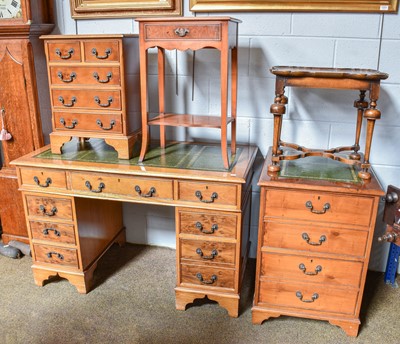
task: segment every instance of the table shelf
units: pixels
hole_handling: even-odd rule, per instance
[[[172,126],[193,127],[216,128],[222,128],[222,123],[221,117],[217,116],[200,115],[182,114],[169,113],[165,113],[158,116],[148,121],[148,125]],[[232,123],[235,119],[231,117],[227,117],[227,124]]]

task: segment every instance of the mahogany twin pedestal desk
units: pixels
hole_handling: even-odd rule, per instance
[[[195,299],[207,297],[227,309],[229,316],[238,317],[241,283],[247,258],[249,238],[249,221],[245,219],[250,213],[251,186],[253,175],[253,165],[257,147],[239,146],[234,161],[229,162],[231,167],[228,171],[222,166],[220,146],[176,143],[165,148],[162,155],[160,149],[152,150],[147,153],[145,163],[138,163],[138,159],[118,160],[116,152],[102,141],[92,139],[87,142],[76,143],[72,141],[66,144],[61,155],[52,154],[49,147],[42,148],[14,161],[22,193],[33,262],[32,266],[35,283],[40,286],[50,277],[57,275],[66,279],[77,288],[80,293],[87,293],[91,287],[93,274],[100,258],[114,242],[122,244],[126,241],[122,219],[122,202],[175,206],[177,267],[176,308],[182,310]]]

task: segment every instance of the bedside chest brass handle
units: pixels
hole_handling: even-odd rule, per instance
[[[104,127],[102,122],[99,118],[98,120],[97,118],[96,123],[101,129],[106,130],[111,130],[116,123],[115,119],[110,121],[110,126],[108,127]]]
[[[296,297],[300,299],[300,301],[304,302],[305,303],[311,303],[315,301],[317,298],[318,300],[319,294],[317,293],[315,293],[312,295],[310,300],[304,300],[303,297],[302,293],[300,291],[296,291]]]
[[[210,280],[204,280],[202,275],[201,273],[197,273],[196,276],[202,284],[213,284],[216,280],[217,282],[217,277],[216,275],[212,275]]]
[[[36,184],[37,185],[44,188],[47,187],[52,183],[52,180],[49,176],[46,180],[44,184],[40,184],[39,178],[36,176],[34,176],[33,179]]]
[[[76,77],[77,76],[75,72],[70,73],[70,75],[69,79],[64,79],[63,73],[60,70],[57,74],[58,77],[62,82],[67,83],[71,83]]]
[[[74,53],[74,49],[72,48],[71,48],[67,51],[67,55],[62,55],[61,50],[58,48],[56,48],[55,51],[56,55],[57,55],[62,59],[67,59],[71,58]]]
[[[96,48],[93,48],[91,51],[92,55],[93,55],[98,59],[107,59],[111,53],[111,48],[107,48],[104,52],[105,52],[105,55],[101,56],[98,55],[98,52]]]
[[[201,191],[197,191],[196,190],[195,195],[201,202],[206,203],[213,203],[215,199],[219,198],[218,197],[218,194],[215,192],[212,193],[211,198],[210,200],[203,200],[203,197]]]
[[[64,260],[64,256],[62,254],[55,252],[49,252],[46,254],[48,258],[52,258],[53,255],[55,255],[58,259],[63,260]]]
[[[323,207],[323,210],[315,210],[314,211],[313,206],[311,201],[307,201],[305,205],[306,207],[306,208],[310,209],[311,212],[315,214],[325,214],[327,210],[331,209],[330,208],[330,204],[329,203],[325,203]]]
[[[107,103],[102,104],[100,99],[97,95],[96,97],[95,95],[94,100],[100,107],[109,107],[113,101],[113,97],[111,96],[108,98]]]
[[[212,234],[218,229],[218,225],[217,224],[213,224],[211,227],[211,231],[204,230],[203,227],[202,223],[200,222],[196,222],[195,226],[204,234]]]
[[[100,79],[99,74],[96,72],[94,72],[93,75],[94,79],[95,79],[100,83],[108,83],[110,81],[112,77],[112,73],[110,72],[106,75],[106,79]]]
[[[49,235],[49,231],[54,231],[54,235],[58,237],[62,236],[61,235],[60,231],[56,230],[58,229],[50,228],[45,228],[45,230],[44,228],[42,232],[44,236],[45,234],[46,236]]]
[[[60,123],[65,127],[63,128],[70,129],[74,129],[75,127],[78,123],[79,122],[75,119],[73,119],[70,126],[66,125],[66,122],[64,118],[60,118]]]
[[[301,263],[299,265],[299,269],[302,270],[305,275],[314,276],[314,275],[318,275],[318,273],[322,271],[322,267],[319,265],[316,266],[315,271],[316,272],[309,272],[305,271],[307,270],[305,266],[305,264]]]
[[[190,32],[189,29],[185,28],[178,28],[177,29],[176,28],[174,32],[177,36],[181,37],[184,37]]]
[[[209,256],[204,256],[204,255],[201,249],[197,247],[196,252],[202,259],[208,260],[212,260],[218,255],[218,251],[215,249],[214,248],[211,252],[211,255]]]
[[[73,107],[77,100],[77,98],[73,96],[70,103],[65,103],[65,101],[63,97],[61,96],[59,96],[58,99],[61,103],[63,106],[68,107]]]
[[[302,239],[306,241],[308,245],[317,246],[323,245],[321,244],[327,240],[327,239],[325,235],[321,235],[318,243],[316,242],[310,242],[310,238],[308,234],[306,233],[302,233]]]
[[[52,216],[56,215],[57,211],[58,211],[56,207],[55,206],[49,211],[51,212],[47,212],[45,206],[40,204],[39,209],[41,213],[42,211],[43,215],[48,216]]]
[[[148,193],[144,194],[143,195],[141,189],[139,185],[136,185],[135,188],[134,188],[137,193],[140,197],[146,197],[144,198],[152,197],[156,192],[156,191],[155,187],[151,187]]]
[[[91,184],[90,181],[85,181],[85,185],[89,190],[90,191],[94,193],[101,193],[104,188],[105,188],[105,184],[102,182],[101,181],[97,189],[98,190],[95,190],[93,189]]]

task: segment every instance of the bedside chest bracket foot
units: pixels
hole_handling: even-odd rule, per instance
[[[329,320],[329,323],[336,326],[340,327],[348,336],[355,337],[359,334],[358,333],[360,322],[357,318],[357,320],[338,320],[334,319],[336,320]]]

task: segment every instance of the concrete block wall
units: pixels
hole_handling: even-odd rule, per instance
[[[371,152],[371,162],[384,189],[390,184],[400,186],[400,75],[400,14],[316,13],[266,13],[222,13],[242,20],[239,29],[239,85],[238,108],[238,139],[240,143],[257,145],[260,150],[260,157],[264,156],[272,142],[272,117],[268,109],[274,98],[274,77],[268,69],[275,65],[285,65],[366,68],[378,69],[391,75],[382,84],[378,107],[382,112],[382,119],[377,121]],[[284,118],[282,138],[308,147],[325,148],[354,143],[355,111],[352,103],[358,96],[357,92],[330,90],[288,89],[289,100],[288,111]],[[168,107],[178,112],[185,111],[204,114],[219,114],[219,72],[218,51],[197,51],[194,60],[195,71],[193,80],[193,52],[167,52],[167,77]],[[128,241],[174,247],[174,209],[167,208],[124,204],[124,215]],[[56,0],[57,22],[56,33],[70,34],[119,33],[138,33],[138,26],[134,19],[73,20],[70,15],[69,0]],[[169,138],[187,139],[218,140],[218,131],[211,129],[181,130],[177,128],[169,131]],[[251,223],[251,255],[255,257],[258,219],[259,191],[255,181],[253,195],[253,207]],[[389,244],[374,244],[370,269],[384,271]],[[156,86],[156,60],[154,55],[149,61],[151,91],[157,99]],[[375,236],[381,235],[385,229],[384,223],[378,221]],[[194,16],[189,10],[189,0],[184,0],[184,16]],[[155,111],[156,99],[151,104],[150,111]],[[201,15],[221,15],[221,13],[210,13]],[[383,201],[379,211],[381,217]],[[258,159],[258,167],[262,159]]]

